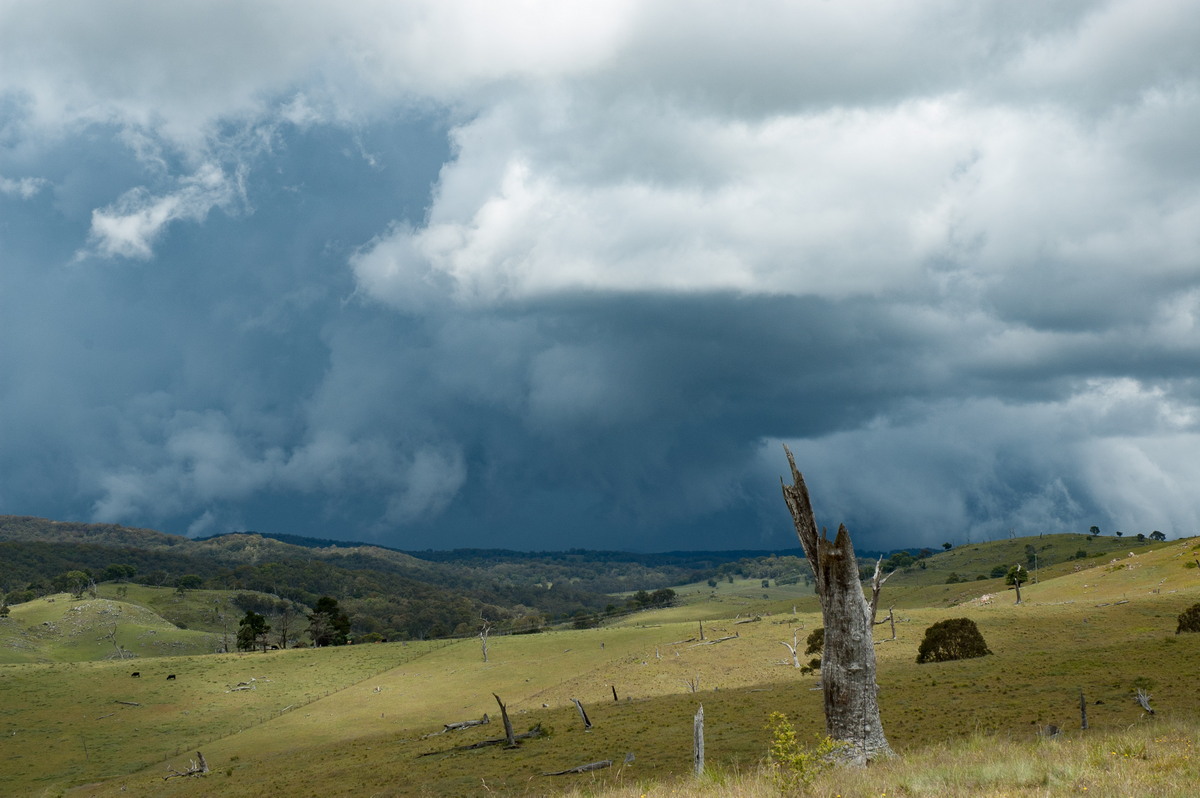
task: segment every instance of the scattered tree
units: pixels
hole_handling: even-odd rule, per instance
[[[1101,532],[1098,526],[1092,525],[1089,530],[1090,535],[1094,537],[1099,536]]]
[[[318,647],[345,644],[350,630],[350,621],[348,615],[340,610],[337,600],[329,596],[322,596],[317,602],[313,613],[309,617],[309,626],[308,631],[314,645]]]
[[[1157,541],[1166,541],[1166,536],[1162,531],[1155,530],[1150,535],[1150,539]]]
[[[917,663],[939,662],[981,657],[992,653],[988,648],[974,621],[967,618],[957,618],[940,621],[927,628],[917,656]]]
[[[177,592],[182,595],[188,590],[197,589],[203,585],[203,580],[200,576],[193,574],[187,574],[179,577],[176,581]]]
[[[1123,535],[1123,533],[1119,530],[1115,532],[1115,535],[1118,537],[1122,537]]]
[[[239,629],[236,642],[238,650],[250,651],[259,645],[265,653],[268,644],[267,636],[271,628],[266,622],[266,617],[249,610],[239,623]]]
[[[871,609],[864,595],[850,533],[842,524],[832,542],[823,531],[818,531],[807,487],[790,451],[784,446],[794,484],[782,483],[783,494],[800,541],[813,571],[824,622],[824,645],[821,669],[827,730],[830,737],[847,744],[838,757],[857,766],[891,755],[892,751],[883,731],[878,704],[878,688],[875,677],[876,666],[872,630]]]
[[[944,550],[948,551],[952,549],[952,543],[948,542],[944,542],[942,545]]]

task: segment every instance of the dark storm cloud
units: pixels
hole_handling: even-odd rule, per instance
[[[384,542],[403,547],[793,547],[778,487],[784,441],[796,450],[823,523],[848,522],[863,546],[922,544],[1091,526],[1188,534],[1200,525],[1197,367],[1200,363],[1200,61],[1193,52],[1200,19],[1186,2],[879,4],[751,2],[732,19],[721,5],[663,2],[537,7],[524,16],[490,3],[218,4],[205,9],[128,1],[119,10],[76,6],[69,20],[48,4],[8,5],[0,14],[0,370],[0,512],[109,520],[199,534],[244,527]]]

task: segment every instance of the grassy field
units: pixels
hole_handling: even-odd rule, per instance
[[[781,643],[821,625],[814,599],[797,586],[764,589],[756,579],[739,585],[681,590],[682,605],[627,617],[605,628],[492,638],[486,664],[478,640],[406,645],[397,643],[314,650],[0,666],[0,795],[465,795],[474,794],[777,795],[758,772],[769,743],[768,717],[777,710],[790,716],[804,739],[813,739],[824,727],[815,675],[801,676]],[[1080,543],[1081,535],[967,545],[929,559],[926,568],[898,574],[884,586],[883,608],[896,604],[897,639],[886,624],[876,628],[883,725],[901,758],[859,774],[826,775],[814,782],[811,795],[1174,795],[1197,774],[1191,756],[1200,703],[1193,689],[1200,635],[1174,635],[1177,614],[1200,600],[1200,569],[1184,567],[1198,554],[1195,539],[1132,548]],[[1020,607],[998,579],[945,584],[945,574],[981,571],[1021,555],[1029,544],[1096,548],[1101,554],[1039,570],[1040,583],[1025,585]],[[928,624],[949,617],[974,618],[994,655],[969,661],[916,665],[916,649]],[[504,698],[518,733],[539,724],[548,735],[509,749],[451,750],[502,733],[499,722],[439,735],[444,723],[499,714],[493,692]],[[691,717],[701,703],[705,710],[709,779],[691,780]],[[199,749],[213,770],[204,778],[163,778],[169,766],[183,770]],[[615,760],[614,767],[589,774],[549,777],[540,774],[603,759]],[[1149,691],[1158,714],[1148,717],[1132,698],[1137,687]],[[1087,701],[1091,731],[1079,732],[1079,691]],[[594,726],[585,730],[571,699],[582,700]],[[1050,723],[1068,732],[1053,741],[1039,735]],[[707,640],[697,639],[702,618]]]

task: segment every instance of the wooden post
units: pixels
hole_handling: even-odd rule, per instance
[[[705,640],[705,636],[703,626],[703,622],[701,619],[699,622],[699,638],[701,641]]]
[[[614,702],[618,702],[619,701],[616,689],[615,690],[615,685],[611,685],[612,693]]]
[[[1080,693],[1081,730],[1088,730],[1088,724],[1086,704],[1084,693],[1081,688]]]
[[[575,704],[583,722],[585,730],[591,729],[592,725],[580,701],[575,698],[569,699]],[[614,697],[615,695],[615,688],[614,690]]]
[[[694,718],[694,773],[697,778],[702,777],[704,770],[704,714],[703,707],[701,704]]]

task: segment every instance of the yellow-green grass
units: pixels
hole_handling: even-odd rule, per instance
[[[1200,781],[1200,757],[1196,748],[1200,730],[1194,722],[1156,721],[1115,732],[1090,734],[1065,734],[1053,739],[972,734],[965,739],[933,743],[862,770],[828,769],[818,774],[804,790],[784,794],[828,798],[887,798],[892,795],[927,798],[1046,798],[1050,796],[1089,796],[1093,798],[1192,798]],[[708,772],[698,779],[689,777],[661,781],[647,780],[599,790],[593,785],[578,786],[562,794],[564,798],[718,798],[775,798],[782,793],[763,767],[731,772]]]
[[[81,662],[121,656],[117,647],[134,657],[211,653],[216,650],[216,637],[211,633],[181,629],[140,605],[100,598],[76,598],[64,593],[12,606],[8,618],[0,619],[0,663],[35,662]]]
[[[109,582],[97,585],[98,596],[145,607],[180,628],[221,633],[228,626],[234,635],[237,630],[237,622],[245,613],[233,605],[232,598],[239,592],[258,594],[253,591],[191,590],[181,593],[174,588]]]
[[[188,747],[200,746],[267,722],[283,713],[306,714],[312,704],[430,650],[439,643],[364,645],[356,648],[308,649],[252,654],[231,654],[40,665],[0,665],[0,795],[53,794],[63,786],[122,773],[155,763]]]
[[[392,666],[381,660],[375,672],[357,660],[409,647],[389,645],[155,661],[188,663],[196,690],[156,715],[128,716],[116,693],[131,685],[122,671],[106,679],[74,679],[70,700],[51,688],[71,666],[25,666],[24,690],[40,699],[36,709],[6,711],[3,722],[37,731],[39,723],[75,721],[49,729],[64,757],[43,765],[28,753],[21,772],[5,761],[0,769],[18,795],[117,775],[78,794],[256,795],[270,791],[301,795],[458,795],[493,791],[541,795],[580,784],[636,786],[681,778],[690,768],[691,716],[701,701],[706,711],[708,762],[717,773],[753,773],[768,746],[767,718],[773,710],[789,713],[804,737],[824,728],[816,677],[799,675],[781,642],[821,624],[816,612],[791,613],[790,606],[753,623],[738,624],[730,617],[705,623],[707,637],[738,636],[713,646],[681,642],[697,634],[696,616],[683,617],[679,608],[644,613],[617,627],[490,639],[489,663],[483,663],[478,641],[462,641]],[[1046,724],[1077,730],[1080,689],[1086,696],[1093,736],[1147,722],[1132,693],[1139,686],[1150,692],[1161,719],[1195,719],[1200,703],[1192,688],[1195,662],[1200,661],[1200,635],[1174,635],[1176,615],[1200,598],[1200,570],[1186,568],[1195,540],[1155,548],[1022,589],[1025,603],[1016,607],[1011,590],[980,602],[981,584],[946,586],[966,591],[957,606],[898,609],[897,640],[878,643],[880,696],[885,728],[906,762],[978,732],[1026,746]],[[917,665],[914,658],[925,627],[937,620],[958,615],[974,618],[995,655],[961,662]],[[448,722],[497,713],[492,691],[504,697],[519,732],[539,722],[554,731],[511,752],[495,748],[448,753],[449,747],[500,734],[499,724],[422,739]],[[371,675],[312,703],[309,679],[350,668]],[[109,722],[131,716],[158,746],[132,756]],[[168,764],[181,768],[195,749],[202,750],[214,772],[203,779],[161,779]],[[539,773],[612,758],[619,766],[590,775],[543,777]],[[117,746],[99,767],[88,763],[80,734]],[[253,692],[223,692],[267,663],[277,670]],[[7,710],[15,683],[0,668],[0,698]],[[595,725],[585,732],[571,699],[582,699]],[[213,675],[221,662],[243,663],[238,674]],[[936,789],[911,782],[910,794],[936,794]],[[72,703],[86,704],[96,712],[71,715]],[[633,764],[619,768],[626,751],[637,755]],[[889,626],[879,626],[877,640],[891,635]],[[193,717],[209,708],[204,727]],[[115,667],[101,662],[74,669]],[[115,706],[122,714],[100,718]]]

